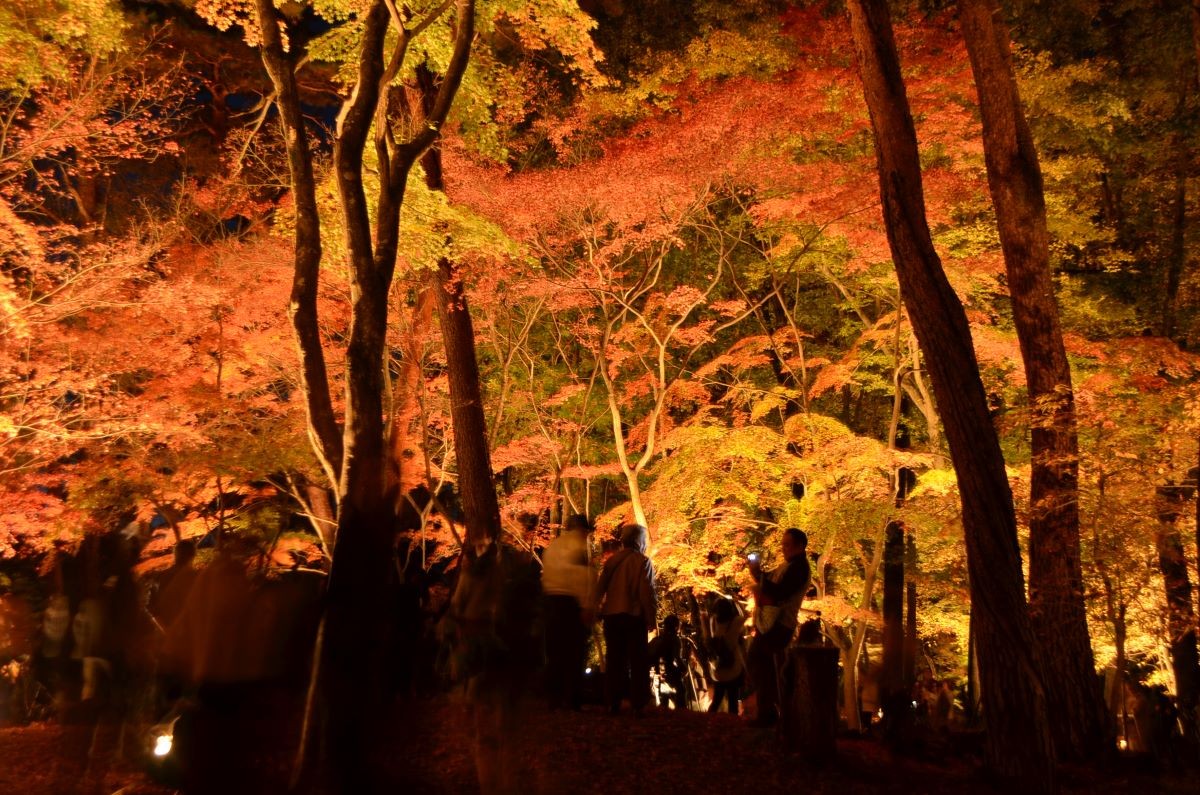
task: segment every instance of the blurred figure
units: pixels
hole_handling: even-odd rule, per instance
[[[193,539],[183,539],[177,542],[174,551],[174,563],[162,578],[150,604],[151,612],[165,630],[181,613],[197,577],[197,571],[194,567],[196,547]]]
[[[547,547],[543,555],[542,585],[544,594],[547,664],[546,674],[549,703],[552,708],[566,707],[581,710],[584,672],[591,621],[592,573],[589,563],[587,538],[592,529],[586,515],[576,514],[568,518],[562,531]]]
[[[667,702],[674,704],[676,709],[686,709],[686,701],[684,689],[684,664],[681,660],[682,648],[679,632],[680,622],[678,616],[671,614],[664,619],[662,630],[650,644],[649,653],[651,662],[663,681],[672,689],[667,696]],[[660,692],[660,706],[665,706],[666,702],[662,701]]]
[[[613,554],[605,563],[599,578],[595,596],[599,614],[603,622],[607,661],[606,678],[610,711],[614,714],[619,712],[622,699],[627,696],[635,713],[640,715],[650,699],[648,633],[655,629],[657,604],[654,588],[655,573],[651,563],[644,553],[647,545],[647,530],[639,524],[625,525],[621,533],[622,549]]]
[[[536,632],[540,585],[535,564],[529,554],[490,539],[464,551],[459,578],[443,626],[445,637],[454,644],[453,660],[454,678],[465,684],[474,724],[476,769],[482,793],[517,792],[518,767],[514,739],[519,727],[518,710],[521,695],[539,656]]]
[[[727,702],[729,714],[738,714],[739,694],[744,682],[745,664],[743,647],[744,625],[744,615],[732,599],[722,598],[717,601],[710,619],[710,651],[714,684],[714,692],[708,713],[720,711],[722,702]]]

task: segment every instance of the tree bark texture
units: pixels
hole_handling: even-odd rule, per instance
[[[919,648],[917,626],[917,584],[915,579],[917,574],[917,555],[915,538],[912,533],[906,533],[904,551],[905,598],[905,630],[903,654],[903,685],[910,694],[916,681],[917,656]]]
[[[987,725],[986,754],[989,766],[1000,775],[1021,779],[1028,788],[1045,790],[1053,788],[1053,749],[1033,634],[1026,607],[1014,507],[996,432],[992,424],[965,313],[946,276],[933,246],[926,219],[916,135],[901,75],[887,0],[849,0],[851,26],[874,133],[884,217],[903,298],[926,361],[958,478]]]
[[[390,2],[376,0],[362,16],[361,46],[355,85],[339,116],[334,141],[334,164],[350,262],[352,316],[346,355],[346,409],[341,439],[324,421],[334,415],[313,403],[329,396],[316,322],[316,291],[321,247],[310,154],[304,139],[294,75],[284,55],[273,1],[258,0],[257,11],[264,41],[263,58],[277,90],[297,205],[296,262],[293,314],[304,362],[314,449],[336,484],[338,496],[337,536],[326,597],[326,611],[317,667],[325,719],[323,727],[331,787],[344,792],[365,792],[372,778],[366,762],[381,701],[374,695],[382,691],[382,652],[388,625],[378,617],[378,606],[388,603],[393,513],[385,494],[386,449],[383,397],[388,301],[399,239],[399,215],[409,172],[419,156],[436,140],[466,67],[474,31],[474,0],[459,0],[453,52],[431,110],[407,140],[397,141],[391,122],[396,110],[392,83],[402,65],[409,40],[445,10],[445,5],[409,28]],[[381,185],[373,227],[363,183],[363,152],[373,128]],[[385,67],[384,52],[389,23],[397,27],[392,53]]]
[[[455,454],[459,476],[459,490],[466,519],[468,543],[479,544],[490,538],[498,539],[501,527],[498,501],[493,480],[472,323],[459,273],[450,261],[443,258],[439,262],[437,271],[431,275],[436,296],[438,313],[447,357]]]
[[[918,634],[917,629],[917,583],[910,578],[905,584],[905,629],[903,663],[903,681],[910,694],[917,677]]]
[[[1056,751],[1060,756],[1080,761],[1112,752],[1109,723],[1088,633],[1080,553],[1078,498],[1078,447],[1071,375],[1062,335],[1049,258],[1049,245],[1042,177],[1032,136],[1022,108],[1011,59],[1009,40],[997,0],[959,0],[959,14],[979,97],[988,181],[997,219],[1020,349],[1026,375],[1031,429],[1030,563],[1029,582],[1030,616],[1039,649]]]
[[[903,621],[904,579],[904,543],[903,528],[898,522],[890,522],[886,530],[884,554],[883,595],[882,615],[884,624],[882,669],[880,681],[880,694],[887,718],[887,711],[904,702],[903,663],[904,630]]]
[[[479,544],[490,538],[500,539],[501,519],[491,465],[485,413],[475,347],[475,336],[460,272],[449,259],[442,258],[428,277],[427,288],[434,294],[446,355],[459,491],[467,526],[468,543]],[[428,188],[443,192],[444,182],[440,150],[433,146],[422,159]]]
[[[408,334],[402,341],[402,356],[399,373],[392,386],[392,408],[389,437],[390,458],[387,488],[390,500],[398,516],[404,512],[406,496],[427,482],[426,473],[421,461],[425,438],[422,421],[421,397],[423,370],[422,347],[431,328],[435,302],[433,288],[426,284],[419,290]]]
[[[1175,677],[1177,703],[1187,737],[1194,742],[1197,734],[1197,709],[1200,704],[1200,659],[1197,648],[1196,617],[1192,602],[1192,588],[1182,541],[1177,522],[1183,512],[1183,501],[1178,494],[1180,487],[1169,487],[1159,491],[1159,523],[1156,541],[1160,569],[1163,579],[1168,609],[1167,628],[1170,656]]]
[[[293,65],[283,52],[282,39],[276,23],[277,16],[272,0],[256,0],[263,42],[261,57],[274,87],[287,154],[296,227],[294,246],[295,261],[289,311],[301,359],[301,378],[310,441],[331,486],[337,487],[342,462],[342,438],[333,409],[317,313],[317,302],[321,254],[320,227],[311,154],[306,137]]]

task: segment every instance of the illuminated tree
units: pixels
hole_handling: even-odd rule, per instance
[[[999,226],[1016,329],[1028,385],[1031,436],[1030,533],[1030,614],[1040,647],[1046,690],[1058,755],[1064,758],[1087,759],[1111,751],[1107,720],[1097,684],[1087,627],[1079,553],[1078,484],[1078,454],[1071,375],[1060,327],[1049,260],[1049,241],[1041,176],[1034,144],[1018,95],[1007,36],[995,2],[962,0],[958,8],[979,94],[988,177]]]
[[[884,2],[851,2],[850,7],[852,28],[874,131],[885,220],[903,295],[926,357],[960,485],[972,592],[972,608],[977,619],[984,701],[988,722],[988,762],[997,770],[1049,789],[1053,776],[1053,748],[1033,637],[1026,610],[1014,511],[999,442],[987,410],[987,399],[979,377],[965,313],[946,277],[930,237],[925,212],[916,137],[899,68],[889,12]]]

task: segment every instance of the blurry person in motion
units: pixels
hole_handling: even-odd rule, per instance
[[[664,619],[662,630],[650,644],[650,658],[661,679],[670,689],[666,694],[666,700],[662,699],[662,690],[658,693],[660,706],[666,706],[669,702],[677,709],[685,709],[687,705],[684,683],[684,662],[682,658],[682,644],[679,631],[680,622],[678,616],[671,614]]]
[[[543,582],[547,667],[546,678],[549,703],[552,708],[568,707],[577,710],[582,707],[583,679],[590,631],[593,576],[589,563],[588,536],[592,529],[586,515],[576,514],[568,518],[560,534],[546,548],[543,554]]]

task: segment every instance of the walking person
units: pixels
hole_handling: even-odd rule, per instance
[[[603,623],[607,659],[606,674],[607,694],[610,710],[614,714],[619,712],[622,699],[628,697],[635,714],[641,715],[650,698],[648,634],[655,629],[657,607],[654,586],[655,573],[651,563],[644,553],[647,545],[647,530],[642,525],[630,524],[623,527],[621,533],[622,547],[607,560],[600,575],[595,595],[597,611]]]
[[[546,548],[543,554],[542,584],[544,595],[545,635],[547,663],[546,677],[549,702],[552,708],[568,707],[577,711],[582,708],[583,679],[590,633],[593,576],[589,562],[587,538],[592,528],[586,516],[576,513],[568,518],[560,534]]]

